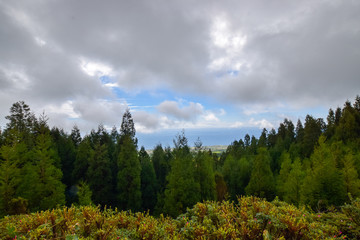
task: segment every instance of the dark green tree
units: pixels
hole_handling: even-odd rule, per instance
[[[230,195],[230,199],[236,200],[238,196],[245,194],[245,188],[248,184],[250,179],[251,170],[251,166],[249,160],[244,157],[237,159],[231,155],[228,155],[225,161],[222,172],[227,186],[227,190]]]
[[[145,211],[150,211],[150,213],[153,213],[155,206],[157,202],[157,198],[158,186],[154,168],[149,156],[144,147],[141,147],[140,151],[139,152],[139,158],[141,165],[141,187],[142,205],[142,209]]]
[[[152,160],[157,179],[159,185],[160,191],[164,191],[166,184],[166,176],[167,176],[170,169],[170,164],[166,159],[165,153],[160,143],[154,148],[152,156]]]
[[[173,154],[174,158],[171,163],[171,170],[167,178],[168,180],[168,184],[165,191],[165,197],[164,208],[166,213],[172,216],[177,216],[181,213],[185,211],[187,207],[190,207],[200,200],[200,185],[195,179],[195,167],[192,155],[191,156],[190,150],[187,144],[187,139],[183,131],[181,134],[179,134],[174,142],[175,150],[174,148]]]
[[[110,166],[109,158],[107,150],[107,146],[104,144],[101,145],[99,141],[94,147],[93,153],[91,159],[89,159],[89,164],[86,175],[87,181],[92,192],[92,199],[95,204],[100,204],[103,206],[107,205],[107,206],[111,205],[112,196],[112,178]]]
[[[86,135],[79,145],[77,151],[76,158],[74,164],[74,168],[72,172],[72,176],[75,182],[79,182],[80,180],[87,181],[87,178],[86,173],[88,169],[91,159],[93,159],[94,152],[92,148],[91,147],[90,138]]]
[[[126,136],[130,138],[134,143],[137,148],[138,139],[134,136],[136,135],[136,131],[134,126],[134,122],[129,108],[127,108],[123,116],[120,131],[120,142],[122,138]]]
[[[208,151],[204,151],[200,148],[199,147],[195,157],[195,168],[196,166],[195,172],[196,180],[200,185],[200,199],[201,201],[208,200],[215,200],[216,196],[215,188],[216,188],[214,171],[213,168],[214,165],[212,157],[209,153]]]
[[[17,157],[16,146],[2,146],[0,149],[0,159],[2,159],[0,162],[0,216],[5,216],[3,215],[11,214],[11,202],[16,196],[16,192],[19,184],[21,180],[20,175],[20,169],[16,166]]]
[[[65,185],[61,182],[62,176],[61,168],[56,167],[56,163],[59,158],[53,144],[49,129],[46,121],[46,117],[41,116],[37,128],[37,136],[35,141],[35,145],[30,154],[31,160],[26,163],[22,171],[23,178],[18,189],[18,195],[28,200],[30,210],[34,211],[39,210],[44,210],[53,208],[59,205],[65,205]]]
[[[74,168],[74,164],[76,157],[76,153],[75,146],[72,139],[69,135],[65,133],[63,129],[53,128],[51,131],[51,135],[53,140],[55,149],[56,149],[60,160],[56,167],[61,168],[63,175],[62,181],[66,186],[66,200],[69,205],[76,200],[76,195],[69,190],[76,184],[72,176],[72,172]]]
[[[137,152],[135,143],[130,135],[124,135],[122,138],[122,143],[119,154],[118,159],[118,168],[119,170],[117,180],[118,185],[117,186],[119,195],[118,196],[119,208],[126,210],[140,211],[142,203],[141,202],[141,178],[140,180],[141,172],[141,167]]]
[[[258,153],[255,157],[250,179],[249,183],[245,190],[247,194],[265,198],[268,200],[273,200],[275,193],[275,184],[272,172],[270,166],[270,155],[266,148],[259,148]]]
[[[73,143],[76,149],[78,147],[82,140],[80,132],[80,130],[77,125],[74,125],[71,132],[70,136]]]

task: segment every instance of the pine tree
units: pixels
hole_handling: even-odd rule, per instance
[[[141,147],[141,148],[139,152],[139,158],[141,165],[141,186],[142,204],[142,208],[144,211],[148,211],[148,209],[151,213],[155,210],[154,209],[157,202],[157,198],[158,186],[157,182],[154,168],[149,156],[144,147]]]
[[[164,191],[166,184],[166,177],[169,171],[170,167],[169,161],[168,163],[166,160],[166,158],[165,153],[161,145],[161,143],[154,148],[152,156],[152,160],[157,179],[159,185],[159,189],[160,191]]]
[[[119,154],[118,159],[118,169],[119,169],[117,181],[118,185],[117,186],[119,194],[118,199],[119,203],[119,207],[124,210],[128,210],[139,211],[141,208],[141,178],[140,180],[141,172],[141,167],[136,149],[136,145],[130,135],[124,135],[122,139],[122,143]]]
[[[305,173],[302,169],[302,165],[300,160],[298,157],[291,166],[291,169],[289,173],[286,181],[283,186],[284,186],[283,191],[283,197],[284,201],[285,201],[292,204],[299,205],[301,194],[301,190],[303,182],[304,176],[305,178]]]
[[[255,157],[252,171],[250,180],[248,185],[245,190],[248,195],[253,195],[271,200],[274,198],[275,186],[273,174],[270,168],[270,156],[268,151],[264,148],[259,148],[258,153]]]
[[[54,128],[51,130],[51,134],[54,144],[54,146],[57,151],[59,158],[59,163],[57,163],[56,167],[61,168],[63,175],[62,181],[66,186],[66,200],[69,205],[76,200],[76,196],[70,189],[74,186],[76,182],[74,180],[72,176],[72,172],[74,168],[74,164],[76,157],[76,153],[75,146],[72,139],[69,135],[65,133],[63,129]]]
[[[65,185],[61,182],[62,174],[61,169],[57,168],[55,164],[58,160],[58,156],[56,151],[53,146],[52,140],[49,129],[46,122],[46,118],[41,118],[37,128],[37,135],[34,148],[31,152],[31,161],[27,162],[23,170],[24,177],[18,189],[18,195],[28,200],[30,210],[44,210],[56,207],[56,206],[65,204]]]
[[[0,159],[3,159],[0,164],[0,217],[11,213],[11,200],[16,197],[16,191],[20,181],[20,169],[17,168],[16,163],[16,150],[14,147],[6,146],[2,146],[0,150]]]
[[[112,178],[109,159],[107,150],[107,146],[104,144],[100,145],[100,141],[94,146],[94,150],[91,160],[90,158],[89,165],[87,171],[87,181],[89,185],[92,192],[92,199],[95,204],[100,204],[103,206],[107,205],[107,206],[111,205],[112,184]]]
[[[346,197],[345,187],[343,179],[339,170],[336,166],[336,161],[333,156],[332,152],[330,148],[325,142],[325,137],[321,136],[319,139],[319,146],[315,150],[310,159],[312,163],[312,167],[309,169],[307,171],[302,190],[301,198],[303,203],[309,205],[313,208],[319,210],[323,210],[323,208],[332,205],[339,205],[343,203]]]
[[[77,125],[74,125],[71,132],[70,136],[73,143],[76,148],[78,147],[82,140],[80,132],[80,130]]]
[[[187,144],[187,139],[183,131],[174,141],[175,148],[173,154],[174,158],[171,164],[171,169],[169,174],[167,178],[169,182],[165,191],[165,197],[164,208],[167,214],[173,216],[177,216],[181,213],[185,211],[187,207],[190,207],[200,200],[200,185],[195,179],[195,167],[192,155],[191,156],[190,150]]]
[[[137,149],[137,143],[138,141],[136,137],[135,138],[136,132],[134,125],[134,122],[129,108],[127,108],[123,116],[120,131],[120,141],[122,141],[122,140],[125,136],[130,137],[131,141],[132,140],[136,147]]]
[[[250,163],[248,159],[244,157],[240,159],[235,159],[231,154],[227,156],[224,164],[222,174],[223,172],[224,179],[227,185],[227,189],[230,195],[230,199],[236,200],[238,196],[245,194],[245,188],[248,184],[250,179],[251,169]]]
[[[72,172],[72,176],[75,182],[79,182],[81,180],[85,181],[87,178],[86,173],[88,169],[90,160],[94,157],[93,156],[94,152],[90,144],[90,140],[88,136],[86,136],[81,142],[78,147],[76,156],[74,164],[74,168]]]
[[[277,195],[281,198],[279,199],[284,199],[285,191],[286,193],[286,188],[285,186],[288,180],[290,173],[292,165],[290,154],[287,152],[283,152],[280,158],[281,163],[281,167],[280,172],[276,180],[277,180],[276,183]]]
[[[21,141],[25,143],[29,150],[34,144],[32,134],[34,130],[36,123],[36,119],[34,114],[30,111],[30,107],[23,101],[15,102],[10,109],[10,115],[4,117],[9,121],[6,125],[6,128],[4,132],[5,139],[5,143],[10,143],[14,141]]]
[[[216,194],[215,190],[216,186],[215,181],[215,177],[213,167],[212,156],[207,152],[200,149],[199,149],[195,157],[196,170],[195,171],[196,180],[200,185],[200,199],[201,201],[208,200],[215,200],[215,194]]]

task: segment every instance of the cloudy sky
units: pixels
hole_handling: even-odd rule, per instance
[[[286,117],[296,122],[298,118],[304,119],[307,113],[317,117],[326,117],[329,108],[341,107],[347,99],[352,100],[360,93],[360,1],[350,0],[269,1],[265,0],[246,1],[236,0],[210,1],[180,0],[176,1],[144,0],[135,1],[43,0],[0,0],[0,125],[5,126],[10,107],[15,101],[24,100],[36,114],[43,112],[50,117],[49,124],[70,131],[73,125],[77,124],[84,134],[101,123],[108,127],[119,126],[125,109],[130,108],[134,118],[138,135],[156,142],[160,133],[184,129],[190,132],[212,132],[213,144],[228,144],[234,133],[247,128],[258,129],[276,127]],[[223,142],[222,134],[229,136]]]

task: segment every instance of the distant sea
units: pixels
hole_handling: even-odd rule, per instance
[[[211,128],[209,129],[184,129],[186,138],[187,137],[189,146],[192,148],[199,137],[204,146],[225,145],[230,145],[233,141],[243,139],[246,134],[253,135],[258,139],[262,130],[257,128]],[[147,149],[152,149],[160,143],[164,147],[168,146],[173,147],[173,140],[180,132],[181,134],[182,129],[172,129],[170,130],[164,130],[152,133],[137,133],[138,143],[139,149],[142,145]]]

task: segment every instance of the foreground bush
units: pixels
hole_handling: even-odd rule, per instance
[[[320,214],[310,212],[276,200],[271,203],[254,197],[241,197],[238,204],[227,202],[211,202],[199,203],[176,219],[162,216],[156,218],[145,213],[134,213],[109,209],[101,210],[96,207],[88,206],[57,209],[25,215],[7,216],[0,221],[0,239],[6,239],[140,239],[344,239],[348,238],[353,239],[360,238],[359,224],[360,218],[360,201],[355,201],[351,204],[344,206],[342,211],[332,211]]]

